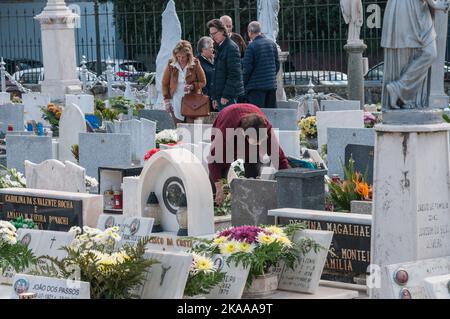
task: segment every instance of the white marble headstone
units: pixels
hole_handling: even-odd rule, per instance
[[[151,266],[147,274],[146,280],[141,293],[141,299],[182,299],[192,261],[192,255],[187,253],[179,252],[170,252],[154,251],[148,250],[145,255],[145,258],[150,259],[155,259],[160,262]]]
[[[232,262],[229,267],[227,263],[225,256],[217,255],[213,257],[214,265],[218,266],[218,270],[226,273],[225,277],[222,283],[216,286],[207,294],[204,296],[208,299],[241,299],[247,280],[250,268],[245,268],[241,265],[237,266]]]
[[[310,238],[325,248],[319,250],[317,253],[312,249],[304,255],[300,255],[297,263],[294,269],[290,269],[285,266],[281,274],[278,289],[313,294],[318,290],[319,282],[324,267],[333,235],[332,231],[305,230],[294,233],[293,242],[298,242],[304,238]]]
[[[132,119],[134,120],[120,121],[114,121],[112,125],[113,125],[113,133],[130,134],[132,143],[132,157],[133,161],[143,164],[145,155],[149,150],[155,147],[156,126],[156,122],[155,122],[142,118],[140,120]]]
[[[134,104],[136,99],[136,96],[133,94],[131,86],[129,82],[126,82],[126,86],[124,94],[124,98],[130,101]]]
[[[22,95],[22,99],[24,106],[25,113],[24,114],[24,122],[35,120],[37,122],[43,122],[42,115],[43,114],[41,110],[42,107],[47,107],[50,102],[50,97],[48,94],[34,93],[28,93]]]
[[[28,247],[37,257],[47,255],[59,259],[63,258],[68,254],[59,248],[70,245],[73,240],[75,236],[73,233],[66,232],[52,231],[39,230],[29,229],[19,229],[17,234],[18,241],[24,244],[29,243]]]
[[[279,130],[281,131],[278,131],[279,136],[278,138],[280,146],[284,152],[286,156],[290,156],[295,158],[299,158],[300,156],[300,131],[285,131]]]
[[[97,229],[99,229],[103,231],[107,229],[112,227],[117,226],[120,228],[123,224],[125,217],[122,215],[103,214],[99,216],[97,225]]]
[[[168,232],[177,233],[180,227],[178,223],[176,214],[179,208],[169,202],[167,191],[172,187],[178,189],[182,189],[186,196],[187,202],[188,228],[188,236],[194,236],[214,234],[214,219],[212,190],[209,178],[202,165],[195,155],[187,150],[176,148],[177,149],[164,150],[160,151],[147,161],[141,173],[138,188],[139,216],[143,216],[145,206],[150,193],[155,192],[162,209],[161,223],[163,230]]]
[[[172,58],[172,52],[176,45],[181,39],[181,25],[176,12],[175,3],[173,0],[169,0],[165,10],[162,14],[162,33],[160,50],[157,56],[156,63],[157,68],[156,71],[156,85],[158,93],[158,98],[154,108],[157,109],[164,109],[162,91],[162,77],[169,60]]]
[[[387,272],[387,278],[389,278],[389,283],[388,287],[380,287],[384,290],[382,295],[394,299],[402,299],[402,296],[409,296],[413,299],[427,299],[428,297],[425,279],[432,277],[442,276],[450,274],[450,257],[444,257],[442,258],[438,258],[421,260],[414,262],[394,264],[386,266],[381,270]],[[406,278],[406,282],[399,283],[396,278]],[[430,279],[429,284],[433,283],[437,280]]]
[[[11,293],[11,299],[19,299],[19,293],[36,293],[36,299],[90,299],[90,283],[78,281],[48,277],[36,276],[21,274],[17,274],[14,278]]]
[[[9,104],[11,102],[10,97],[11,99],[10,93],[6,92],[0,92],[0,105],[7,104]]]
[[[136,246],[139,240],[143,239],[145,237],[151,236],[154,220],[153,218],[133,217],[125,218],[122,224],[120,233],[121,237],[121,241],[119,243],[118,248],[125,246],[125,245]]]
[[[67,104],[61,116],[59,128],[59,159],[62,161],[66,161],[66,160],[75,162],[76,160],[74,156],[71,151],[72,145],[79,145],[79,133],[86,133],[87,131],[85,116],[79,107],[75,104]]]
[[[25,171],[27,188],[53,190],[69,192],[75,192],[86,193],[85,174],[85,169],[71,162],[67,161],[64,163],[53,159],[51,160],[47,160],[39,164],[35,164],[29,161],[25,161]]]
[[[76,104],[84,114],[93,114],[94,112],[94,95],[80,94],[81,95],[66,94],[65,99],[65,106],[69,105]]]
[[[356,110],[354,111],[329,111],[317,112],[316,116],[317,116],[318,145],[318,149],[321,149],[322,145],[327,144],[327,128],[364,128],[364,111],[360,110]]]
[[[450,299],[450,274],[446,274],[448,275],[429,277],[424,279],[425,288],[428,298],[433,299]]]

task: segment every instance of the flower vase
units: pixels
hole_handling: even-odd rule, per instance
[[[243,293],[242,298],[255,298],[269,295],[275,291],[278,287],[278,275],[275,273],[267,273],[269,274],[260,275],[255,278],[250,286],[245,288]]]

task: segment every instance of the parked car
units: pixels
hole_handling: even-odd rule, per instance
[[[44,68],[43,67],[39,68],[28,69],[14,73],[12,77],[17,81],[22,84],[40,84],[44,79]],[[93,73],[88,70],[87,73],[87,83],[92,84],[97,81],[97,76]],[[77,71],[78,77],[81,81],[81,68],[77,66]]]
[[[320,71],[306,71],[284,72],[284,85],[308,85],[311,80],[314,85],[347,85],[348,77],[347,79],[347,74],[341,72],[335,71],[327,71],[324,70]]]
[[[113,69],[115,73],[115,76],[124,81],[135,82],[141,77],[147,74],[148,70],[143,62],[132,60],[113,60]],[[88,61],[85,66],[92,72],[96,74],[97,72],[97,61]],[[102,75],[106,80],[106,75],[107,65],[106,60],[101,60],[101,67]]]
[[[21,58],[22,59],[4,59],[6,71],[10,74],[13,74],[19,71],[35,68],[43,67],[43,65],[41,61],[34,60]]]
[[[369,69],[369,70],[365,77],[365,85],[381,85],[383,81],[384,69],[384,62],[382,62]],[[450,62],[445,62],[444,67],[444,81],[449,82],[450,82]]]

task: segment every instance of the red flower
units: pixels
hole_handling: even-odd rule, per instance
[[[160,149],[158,148],[154,148],[150,150],[149,150],[145,156],[144,155],[144,160],[146,161],[150,159],[153,155],[160,151]]]

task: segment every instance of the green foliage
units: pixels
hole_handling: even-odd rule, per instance
[[[190,275],[185,287],[184,294],[186,296],[192,296],[209,293],[212,289],[224,280],[226,274],[222,272],[213,271],[215,272],[206,273],[204,272],[199,272],[194,275]]]
[[[18,242],[18,243],[11,245],[0,240],[0,270],[4,273],[9,267],[13,268],[15,272],[22,272],[26,269],[32,265],[36,263],[35,257],[31,251],[28,247]]]
[[[145,75],[141,77],[137,80],[138,84],[140,84],[144,86],[146,86],[149,84],[155,85],[156,83],[156,73],[152,72],[153,73],[148,73]]]
[[[6,167],[0,164],[0,171],[5,171],[0,176],[0,189],[3,188],[25,188],[26,186],[26,181],[22,173],[18,172],[15,168],[9,169]]]
[[[112,109],[104,109],[102,112],[103,119],[106,121],[109,121],[118,120],[119,113],[116,111]]]
[[[442,116],[445,121],[445,122],[450,123],[450,119],[448,115],[447,114],[443,114]]]
[[[105,109],[105,101],[101,99],[97,98],[94,101],[94,105],[96,112],[97,110],[101,112]]]
[[[109,260],[108,262],[102,262],[98,252],[90,249],[76,249],[68,246],[61,248],[67,252],[67,257],[60,260],[48,256],[44,256],[39,258],[37,273],[48,276],[85,281],[90,283],[91,293],[91,299],[121,299],[138,298],[139,296],[135,294],[135,289],[144,283],[148,269],[158,261],[144,258],[145,250],[145,246],[150,242],[150,238],[144,238],[139,241],[135,248],[125,244],[121,253],[123,257],[121,262]],[[74,271],[74,269],[79,269],[79,277]]]
[[[24,217],[20,216],[18,217],[12,221],[9,222],[17,229],[22,229],[20,228],[29,229],[36,229],[39,227],[30,219],[25,219]]]

